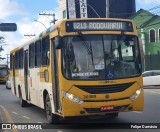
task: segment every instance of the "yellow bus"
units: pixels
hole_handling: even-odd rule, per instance
[[[85,116],[90,117],[97,115],[102,116],[110,116],[117,117],[119,112],[138,111],[143,111],[144,98],[143,85],[141,73],[142,73],[142,66],[140,48],[138,40],[136,28],[134,22],[130,20],[105,18],[89,18],[87,19],[80,19],[62,20],[53,27],[51,27],[32,40],[11,51],[10,62],[11,88],[14,95],[20,98],[20,102],[22,107],[29,103],[33,104],[43,109],[45,109],[48,121],[51,123],[55,123],[61,118]]]
[[[0,64],[0,83],[5,83],[7,79],[7,78],[9,75],[9,69],[7,64]]]

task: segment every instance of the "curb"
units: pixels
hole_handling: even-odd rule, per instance
[[[160,86],[144,86],[143,89],[160,89]]]

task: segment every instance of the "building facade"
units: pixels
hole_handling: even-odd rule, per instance
[[[136,11],[135,0],[59,0],[60,14],[61,19],[65,19],[80,18],[117,18],[127,18],[134,14]]]
[[[145,56],[144,69],[145,70],[155,70],[160,69],[160,35],[160,16],[150,13],[150,12],[143,9],[141,9],[130,18],[135,21],[138,31],[138,37],[142,39],[142,43]]]
[[[135,0],[109,0],[109,17],[114,18],[127,18],[136,13],[136,7]]]
[[[136,13],[136,14],[131,17],[131,19],[135,21],[138,31],[138,33],[139,37],[143,40],[143,44],[145,48],[144,49],[146,55],[155,54],[160,54],[160,16],[156,15],[153,14],[145,10],[141,9]]]

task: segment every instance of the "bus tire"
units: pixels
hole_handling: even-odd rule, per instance
[[[22,107],[26,107],[28,103],[24,100],[23,101],[22,94],[22,93],[20,89],[19,90],[19,98],[20,106]]]
[[[45,107],[47,119],[49,123],[58,123],[59,119],[59,116],[52,113],[51,101],[50,100],[49,94],[47,94],[46,97],[45,102],[46,100],[45,105]]]

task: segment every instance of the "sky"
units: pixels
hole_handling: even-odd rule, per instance
[[[11,50],[18,46],[22,45],[22,44],[32,38],[25,36],[23,35],[32,34],[38,35],[38,34],[46,29],[40,22],[45,23],[43,24],[47,27],[51,26],[51,23],[52,17],[48,17],[44,16],[38,14],[41,13],[55,13],[56,17],[56,19],[59,19],[59,14],[58,10],[59,6],[59,0],[0,0],[0,23],[11,22],[16,23],[18,28],[16,32],[0,32],[0,36],[4,36],[3,44],[1,39],[0,44],[0,46],[3,45],[4,51],[0,52],[1,57],[2,57],[6,58],[6,54],[9,54]],[[138,10],[141,8],[147,10],[151,9],[156,6],[160,5],[160,0],[136,0],[136,9]],[[149,10],[153,13],[159,14],[160,16],[160,8],[158,8],[154,10]],[[0,63],[6,63],[6,59],[2,61],[0,61]]]

